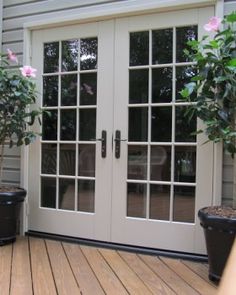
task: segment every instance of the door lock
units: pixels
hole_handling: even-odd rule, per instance
[[[106,152],[107,138],[107,134],[105,130],[102,130],[101,134],[101,138],[95,139],[93,140],[100,141],[101,141],[101,156],[102,158],[106,158]]]
[[[118,160],[120,157],[120,145],[121,141],[127,141],[127,139],[121,139],[121,134],[120,130],[116,130],[115,135],[114,142],[115,140],[115,156]]]

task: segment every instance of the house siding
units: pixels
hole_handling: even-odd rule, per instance
[[[20,63],[23,63],[23,25],[26,23],[32,22],[44,19],[48,19],[78,13],[84,9],[94,6],[94,9],[103,5],[120,2],[130,1],[128,0],[69,0],[19,0],[0,0],[0,26],[2,21],[2,29],[0,33],[0,42],[3,51],[10,47],[17,55]],[[4,172],[3,179],[5,183],[20,184],[20,149],[6,149],[6,156],[4,160]],[[229,155],[224,155],[223,176],[223,203],[231,203],[233,192],[233,161]],[[224,14],[227,14],[236,9],[236,0],[232,1],[225,0],[224,9]],[[4,8],[1,10],[1,5]]]

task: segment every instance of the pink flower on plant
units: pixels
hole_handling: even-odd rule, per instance
[[[36,77],[36,72],[38,71],[30,66],[22,66],[24,67],[20,68],[21,72],[21,74],[25,77]]]
[[[12,50],[8,49],[7,48],[8,58],[10,61],[14,61],[14,62],[18,63],[18,60],[16,54],[11,51]]]
[[[219,29],[219,27],[221,23],[221,19],[215,16],[214,16],[212,17],[211,17],[208,23],[204,25],[204,29],[209,32],[212,31],[218,31]]]

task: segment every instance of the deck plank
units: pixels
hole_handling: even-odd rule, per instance
[[[171,269],[161,261],[158,257],[154,256],[143,255],[139,255],[139,256],[156,274],[161,277],[162,280],[173,290],[179,295],[199,295],[199,293],[195,290],[190,287],[186,282]]]
[[[58,294],[61,295],[76,294],[80,294],[80,290],[77,284],[71,269],[64,251],[60,242],[51,240],[46,240],[46,244],[52,269],[57,290]]]
[[[132,253],[122,251],[118,251],[119,255],[124,259],[129,266],[143,281],[149,288],[153,294],[173,295],[177,294],[167,286],[166,283],[161,280],[160,277],[155,274],[138,256]]]
[[[193,288],[201,294],[206,295],[214,295],[216,294],[216,290],[213,286],[209,284],[203,279],[193,272],[185,265],[178,259],[174,259],[163,257],[160,259],[174,271],[184,280]]]
[[[130,294],[139,294],[141,295],[146,294],[144,295],[152,294],[151,292],[139,277],[132,271],[124,260],[120,257],[116,251],[108,249],[100,249],[99,251],[113,270],[119,278]]]
[[[52,295],[56,294],[56,290],[54,281],[51,268],[50,265],[44,240],[35,238],[30,238],[30,245],[31,259],[32,271],[33,285],[34,295]]]
[[[10,294],[13,295],[25,295],[25,294],[29,295],[33,294],[32,287],[31,271],[29,253],[29,249],[28,240],[23,237],[18,237],[16,242],[13,245],[12,272],[11,283]]]
[[[9,245],[1,246],[0,249],[0,292],[1,295],[9,295],[10,285],[11,274],[12,254],[12,244]]]
[[[212,285],[213,287],[217,288],[217,285],[210,281],[208,277],[208,268],[205,263],[193,262],[195,261],[182,260],[182,264],[183,263],[193,271],[199,276]]]
[[[63,246],[65,251],[76,279],[80,287],[82,294],[86,295],[87,294],[92,294],[101,295],[105,294],[98,281],[94,273],[88,263],[79,246],[80,245],[68,243],[63,243]]]
[[[98,279],[106,294],[118,295],[127,294],[129,294],[128,293],[122,284],[113,271],[98,251],[98,249],[91,247],[81,246],[81,249]]]

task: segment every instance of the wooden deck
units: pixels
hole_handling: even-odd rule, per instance
[[[142,295],[155,294],[177,294],[184,295],[201,294],[212,295],[217,293],[217,287],[208,280],[207,268],[206,264],[162,257],[143,255],[120,251],[92,247],[75,244],[35,238],[18,237],[15,244],[0,247],[0,295],[38,295],[40,294],[45,295],[64,294],[68,295],[85,294],[99,295],[100,294],[138,294]]]

